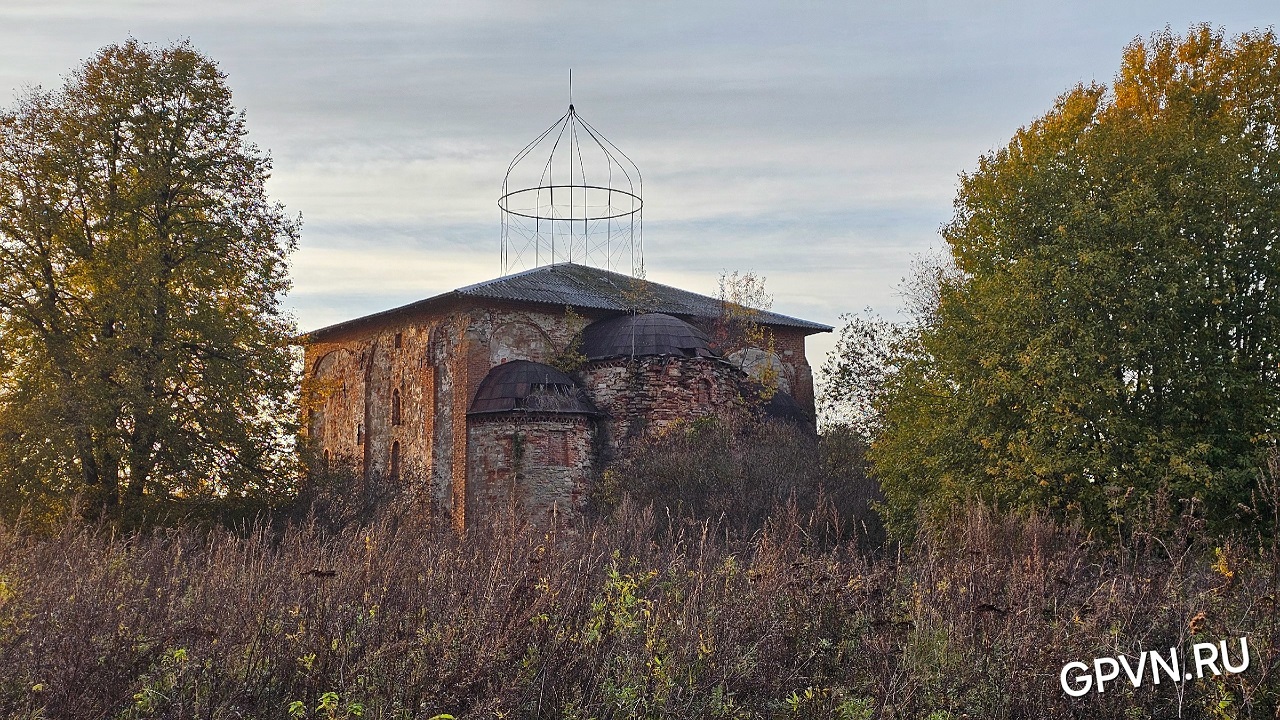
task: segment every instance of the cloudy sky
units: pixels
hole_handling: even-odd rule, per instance
[[[282,1],[0,0],[0,103],[8,107],[24,86],[57,87],[63,75],[102,46],[132,37],[159,45],[186,38],[221,65],[248,120],[252,139],[275,159],[270,194],[305,219],[289,306],[307,330],[500,275],[497,195],[510,158],[566,110],[570,67],[577,111],[625,151],[645,174],[644,244],[648,278],[713,295],[721,272],[747,269],[765,275],[778,311],[835,325],[840,313],[868,309],[895,317],[902,303],[896,289],[915,255],[939,246],[938,228],[950,218],[957,175],[1050,107],[1055,97],[1079,81],[1110,81],[1127,42],[1169,26],[1178,33],[1202,21],[1235,33],[1280,22],[1274,1],[1159,1],[907,0],[900,2],[602,2],[326,0]],[[828,334],[810,339],[810,359],[817,365],[835,338]]]

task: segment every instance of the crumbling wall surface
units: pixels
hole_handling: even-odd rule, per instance
[[[366,352],[367,358],[365,369],[368,392],[365,417],[366,437],[366,455],[365,478],[380,486],[388,480],[389,457],[392,443],[390,418],[392,381],[394,375],[393,358],[388,350],[385,336],[380,335],[370,339]]]
[[[729,365],[714,358],[689,358],[670,356],[592,362],[579,371],[580,380],[595,404],[607,417],[604,423],[605,441],[612,458],[624,453],[634,440],[663,433],[675,423],[712,415],[733,423],[747,418],[745,375]]]
[[[578,329],[570,326],[562,309],[535,311],[523,307],[499,304],[458,309],[444,317],[435,328],[430,341],[434,389],[434,445],[432,481],[433,495],[441,506],[450,511],[457,527],[465,527],[467,510],[476,506],[468,499],[474,493],[468,471],[470,454],[467,412],[481,381],[493,366],[514,359],[548,360],[563,352]]]
[[[363,418],[365,398],[364,378],[360,367],[361,347],[359,342],[308,347],[305,359],[308,377],[304,380],[302,402],[304,442],[329,469],[360,475],[364,456],[359,428]]]
[[[468,430],[469,448],[468,467],[469,505],[468,516],[474,520],[486,511],[513,511],[537,525],[547,526],[555,519],[566,522],[582,510],[592,471],[593,422],[585,416],[526,415],[519,413],[472,416]]]
[[[754,347],[747,347],[729,354],[726,358],[728,362],[763,384],[770,383],[779,390],[788,394],[792,392],[795,374],[793,366],[785,365],[777,353]]]
[[[561,307],[534,312],[521,306],[461,307],[389,320],[329,341],[309,344],[306,349],[307,364],[305,430],[322,456],[327,449],[333,462],[362,477],[372,488],[387,485],[423,490],[460,523],[465,522],[468,454],[467,410],[481,380],[492,366],[513,359],[550,360],[565,351],[582,324],[569,321]]]
[[[456,360],[465,335],[466,319],[450,316],[433,327],[429,342],[430,356],[433,368],[433,395],[431,400],[432,416],[431,493],[437,504],[445,511],[450,513],[454,510],[453,471],[456,448],[456,425],[460,422],[465,424],[465,407],[460,419],[455,398],[460,383],[463,393],[466,388],[465,367],[460,367]],[[463,457],[465,462],[465,435],[463,441]]]
[[[368,341],[367,389],[368,393],[366,420],[367,476],[370,482],[419,491],[428,491],[431,472],[430,460],[433,437],[432,427],[435,414],[430,390],[435,378],[430,349],[431,326],[427,317],[415,322],[389,327]]]
[[[388,482],[425,492],[463,528],[467,523],[467,511],[494,502],[516,502],[529,514],[577,508],[593,462],[592,447],[603,447],[605,462],[625,451],[631,439],[663,432],[677,422],[713,414],[734,421],[749,414],[745,398],[751,395],[744,372],[711,358],[655,357],[587,363],[576,374],[590,398],[608,416],[594,424],[579,418],[571,432],[545,418],[524,423],[518,434],[503,434],[490,419],[469,420],[467,412],[481,381],[492,367],[515,358],[551,362],[568,357],[572,341],[596,315],[569,316],[563,307],[507,303],[446,306],[434,311],[391,317],[306,345],[303,430],[316,450],[373,484]],[[775,347],[795,400],[812,413],[812,377],[804,352],[804,333],[775,327]],[[517,448],[502,450],[500,446],[524,435],[522,484],[501,491],[502,482],[515,483],[515,466],[502,464]],[[567,463],[549,462],[538,453],[566,445]],[[603,441],[593,446],[593,432]]]
[[[781,370],[779,376],[781,389],[789,393],[811,418],[815,416],[815,395],[813,373],[806,356],[806,334],[803,329],[785,326],[765,325],[768,349],[754,348],[764,356],[775,355]],[[714,338],[719,331],[715,319],[690,319],[691,323]],[[739,346],[716,348],[728,357],[747,349]],[[774,359],[766,357],[764,361],[771,365]]]
[[[430,478],[433,410],[430,403],[434,376],[429,349],[432,317],[425,317],[413,323],[376,328],[360,336],[309,345],[306,350],[308,372],[303,389],[304,433],[322,456],[326,449],[341,467],[362,477],[372,488],[392,481],[403,487],[417,488]],[[399,423],[393,421],[393,396],[398,394]],[[393,450],[398,445],[399,466],[392,468]]]

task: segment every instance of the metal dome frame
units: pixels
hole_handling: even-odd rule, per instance
[[[566,113],[522,149],[508,165],[498,202],[501,220],[501,275],[561,262],[574,262],[614,271],[628,271],[632,276],[643,277],[643,178],[637,165],[622,151],[579,115],[571,102]],[[518,169],[548,139],[552,144],[536,181],[516,186]],[[593,165],[603,165],[605,173],[603,185],[599,178],[589,178],[583,155],[584,146],[593,157]],[[555,174],[567,156],[568,180]],[[557,152],[563,156],[557,164]]]

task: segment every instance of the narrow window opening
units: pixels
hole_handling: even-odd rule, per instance
[[[552,466],[565,467],[570,465],[568,434],[566,431],[549,431],[546,437],[546,441],[544,457],[547,465]]]
[[[400,390],[393,388],[391,402],[391,419],[392,425],[400,425],[402,421],[401,400]]]
[[[696,401],[700,406],[704,406],[710,403],[712,399],[712,388],[710,382],[704,379],[699,379],[695,387]]]
[[[403,334],[398,332],[394,336],[394,348],[398,350],[403,348]]]
[[[401,471],[400,467],[401,461],[401,448],[399,442],[393,442],[391,450],[390,473],[390,479],[397,482],[400,478]]]

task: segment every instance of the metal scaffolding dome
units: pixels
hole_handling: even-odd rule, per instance
[[[498,201],[502,228],[501,262],[503,275],[561,262],[570,262],[643,277],[642,207],[642,179],[639,169],[620,149],[579,116],[571,103],[566,113],[518,153],[508,167]]]

